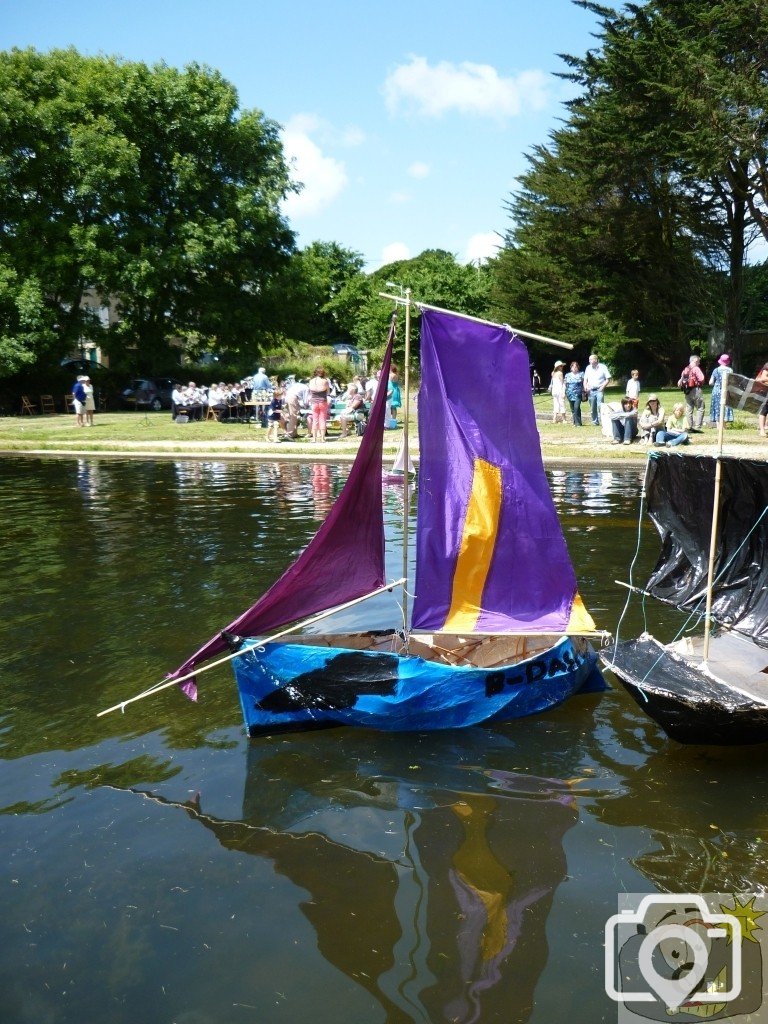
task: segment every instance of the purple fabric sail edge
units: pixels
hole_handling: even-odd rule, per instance
[[[257,636],[362,596],[383,585],[385,581],[382,488],[382,445],[386,397],[396,322],[393,318],[376,393],[365,432],[345,485],[323,524],[305,549],[286,571],[256,603],[212,638],[166,678],[172,680],[188,674],[197,666],[227,649],[223,632],[241,636]],[[196,680],[192,678],[179,685],[193,701],[197,696]]]
[[[451,604],[452,588],[476,459],[487,460],[502,471],[502,501],[497,533],[482,597],[482,609],[475,628],[477,632],[561,632],[566,628],[578,586],[544,471],[531,394],[528,351],[522,341],[504,328],[426,309],[421,318],[421,383],[418,406],[420,447],[415,597],[412,619],[413,628],[428,631],[442,630]]]

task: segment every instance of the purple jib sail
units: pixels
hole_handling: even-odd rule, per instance
[[[498,633],[511,632],[541,633],[566,631],[575,602],[581,628],[594,628],[578,598],[576,580],[544,471],[531,396],[529,354],[523,343],[507,329],[425,309],[421,322],[421,385],[418,401],[420,453],[415,600],[412,627],[426,631]]]
[[[383,585],[385,579],[382,492],[382,442],[385,405],[394,334],[394,321],[380,373],[380,382],[370,413],[368,428],[363,436],[357,456],[342,491],[322,526],[302,554],[256,603],[210,640],[167,678],[172,679],[186,675],[197,666],[228,649],[222,632],[241,636],[258,636],[366,594]],[[193,700],[196,695],[194,679],[181,686]]]

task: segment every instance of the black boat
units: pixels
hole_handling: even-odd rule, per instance
[[[704,619],[704,636],[685,637],[665,646],[648,634],[626,641],[618,640],[600,653],[603,661],[642,708],[671,738],[686,744],[740,745],[768,742],[768,461],[656,451],[649,453],[644,489],[650,517],[662,537],[662,552],[643,593]]]

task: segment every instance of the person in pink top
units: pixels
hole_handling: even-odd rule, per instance
[[[700,356],[691,354],[688,366],[683,369],[678,385],[685,394],[686,418],[686,425],[691,432],[701,432],[704,414],[704,399],[703,394],[704,374],[700,367]]]

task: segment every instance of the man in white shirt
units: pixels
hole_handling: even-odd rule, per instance
[[[172,419],[175,420],[177,414],[178,408],[183,405],[183,386],[177,383],[173,388],[171,396],[172,405],[171,409],[172,413]]]
[[[584,388],[587,393],[590,407],[592,423],[601,427],[600,412],[600,407],[603,401],[603,393],[610,380],[610,374],[606,365],[600,362],[595,353],[589,355],[589,363],[585,370],[584,381]]]

